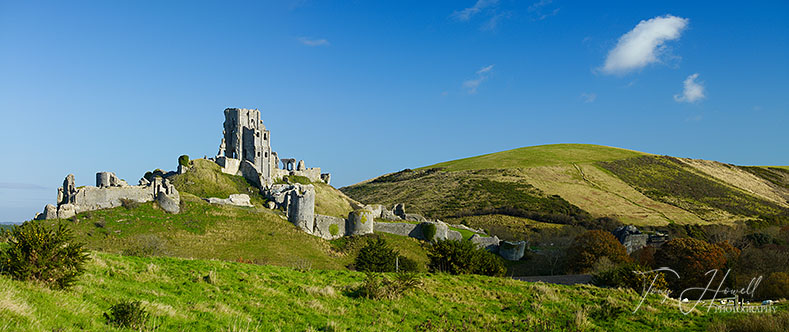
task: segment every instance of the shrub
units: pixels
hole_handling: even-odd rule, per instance
[[[140,202],[130,199],[122,198],[120,200],[122,206],[128,210],[130,210],[136,208],[140,206]]]
[[[379,272],[391,272],[395,271],[395,261],[400,254],[389,246],[384,239],[380,237],[367,242],[366,246],[361,249],[354,263],[356,269],[360,271]]]
[[[329,232],[332,236],[336,236],[339,232],[339,228],[338,225],[334,224],[333,224],[329,226]]]
[[[420,287],[422,283],[417,274],[404,272],[396,273],[392,279],[375,272],[368,272],[359,290],[359,295],[372,299],[395,299],[400,297],[408,291]]]
[[[114,305],[110,309],[110,313],[103,313],[107,324],[118,327],[127,328],[138,330],[142,330],[149,317],[149,315],[142,305],[140,301],[123,301]]]
[[[631,253],[630,256],[633,260],[635,262],[644,267],[649,267],[654,268],[656,267],[654,259],[654,255],[658,248],[651,246],[646,246]]]
[[[636,263],[624,263],[609,269],[603,270],[594,274],[592,282],[598,286],[629,288],[638,292],[643,295],[650,287],[654,290],[662,290],[667,289],[668,285],[664,275],[656,272],[647,274],[642,272],[650,271],[651,269],[640,265]]]
[[[789,324],[789,312],[783,310],[776,313],[766,314],[756,314],[732,315],[726,319],[713,322],[708,329],[708,331],[744,332],[784,332]]]
[[[145,257],[152,256],[161,256],[166,254],[166,241],[162,240],[159,236],[152,234],[140,234],[131,239],[132,242],[128,248],[122,251],[124,255]]]
[[[679,274],[680,278],[676,278],[676,276],[669,276],[669,286],[673,291],[678,292],[691,287],[705,287],[708,283],[712,275],[705,275],[708,271],[725,268],[726,258],[724,252],[720,247],[713,245],[701,240],[690,238],[677,238],[667,242],[655,253],[655,262],[657,266],[664,267],[670,267]],[[723,273],[718,273],[721,278]]]
[[[19,280],[26,280],[37,281],[51,287],[63,289],[71,286],[84,271],[84,264],[88,259],[88,254],[82,243],[75,242],[71,230],[62,223],[49,227],[44,225],[40,222],[28,221],[23,224],[14,227],[9,233],[8,246],[0,252],[0,272]]]
[[[764,279],[758,290],[759,298],[766,299],[789,299],[789,272],[775,272],[772,273]]]
[[[504,275],[506,269],[500,257],[476,246],[475,244],[469,241],[457,240],[440,240],[432,243],[427,249],[427,255],[430,261],[428,266],[432,272],[443,272],[453,274],[478,274],[496,276]]]
[[[423,223],[422,226],[422,234],[425,240],[428,241],[432,241],[434,238],[436,234],[436,225],[432,223]]]
[[[178,164],[185,167],[189,166],[190,159],[188,155],[180,155],[178,159]]]
[[[414,260],[404,256],[399,256],[398,259],[399,266],[399,270],[397,271],[412,272],[420,272],[420,264]]]
[[[593,264],[603,257],[607,257],[612,263],[619,264],[631,261],[625,247],[611,233],[600,230],[591,230],[577,236],[571,245],[568,249],[568,258],[571,270],[578,272],[584,272],[588,271],[592,268]]]
[[[772,237],[769,234],[756,232],[756,233],[749,234],[744,238],[753,245],[757,247],[761,247],[768,244],[772,243],[773,241]]]

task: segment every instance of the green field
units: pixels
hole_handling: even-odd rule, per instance
[[[660,296],[653,294],[637,313],[632,313],[640,298],[636,292],[618,289],[605,289],[589,286],[562,286],[521,282],[505,278],[435,274],[419,274],[423,286],[393,300],[376,300],[359,297],[357,290],[365,276],[361,273],[349,271],[312,270],[207,260],[192,260],[159,257],[151,258],[129,257],[103,253],[93,253],[86,272],[71,291],[53,291],[36,284],[16,281],[0,276],[0,330],[27,331],[112,331],[102,316],[114,304],[124,300],[139,300],[152,315],[147,329],[164,331],[202,330],[225,331],[369,331],[402,330],[446,331],[459,330],[476,331],[551,330],[630,331],[646,329],[658,331],[703,330],[712,322],[736,316],[732,314],[707,313],[697,309],[687,316],[680,313],[674,300],[663,302]]]

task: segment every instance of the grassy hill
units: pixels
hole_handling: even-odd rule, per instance
[[[300,269],[208,260],[193,260],[165,257],[145,258],[93,252],[84,274],[71,291],[54,291],[32,283],[19,282],[0,275],[0,330],[27,331],[113,331],[118,329],[107,326],[102,315],[121,300],[139,300],[152,315],[147,329],[166,331],[198,330],[235,331],[275,330],[282,331],[372,331],[395,330],[449,331],[576,330],[599,331],[630,331],[644,329],[663,331],[690,330],[702,331],[715,322],[757,315],[693,312],[687,316],[680,313],[674,300],[664,302],[659,295],[650,295],[639,311],[631,314],[641,298],[634,291],[619,289],[605,289],[589,286],[561,286],[522,282],[507,278],[421,274],[422,286],[395,300],[373,300],[359,296],[358,289],[365,275],[357,272]]]
[[[205,160],[194,160],[193,165],[187,173],[173,177],[173,182],[181,194],[181,214],[167,214],[152,202],[81,213],[67,221],[79,241],[86,243],[89,249],[110,253],[136,255],[163,255],[187,258],[250,262],[292,267],[301,266],[323,269],[345,269],[353,260],[360,246],[340,247],[314,236],[305,233],[286,220],[283,211],[264,209],[265,198],[241,177],[222,173],[215,163]],[[346,217],[357,203],[329,185],[316,182],[316,213]],[[387,234],[378,234],[386,239],[404,255],[424,264],[427,258],[418,240]],[[207,204],[202,198],[211,197],[226,198],[235,193],[247,193],[255,207],[243,207]],[[61,221],[52,220],[47,222],[56,223]]]
[[[422,168],[422,169],[441,168],[451,171],[483,169],[503,169],[580,164],[626,159],[632,157],[647,155],[646,153],[624,149],[596,145],[582,144],[555,144],[551,145],[532,146],[451,161],[444,162]]]
[[[347,195],[361,202],[386,204],[405,203],[410,209],[428,216],[454,222],[465,222],[474,227],[501,228],[497,220],[506,219],[508,231],[499,232],[504,236],[521,235],[540,228],[539,223],[588,225],[608,216],[623,223],[644,226],[665,226],[671,224],[729,224],[737,221],[760,220],[771,224],[789,222],[789,171],[779,167],[743,167],[708,161],[667,157],[610,147],[578,144],[558,144],[523,148],[441,163],[412,170],[406,170],[389,174],[341,189]],[[488,220],[468,217],[493,216]]]

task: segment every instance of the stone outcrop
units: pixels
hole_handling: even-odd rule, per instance
[[[145,185],[130,186],[124,181],[117,178],[113,172],[99,172],[96,176],[96,186],[88,186],[77,188],[75,184],[74,174],[70,174],[64,179],[63,186],[58,189],[57,207],[49,204],[44,208],[44,212],[37,215],[36,219],[70,218],[78,213],[121,206],[124,199],[138,202],[148,202],[156,200],[162,208],[171,213],[179,213],[180,195],[172,184],[167,180],[157,176],[152,182],[141,182]]]
[[[254,205],[250,201],[250,197],[246,194],[231,194],[228,198],[224,199],[213,197],[207,198],[204,200],[212,204],[230,205],[239,206],[251,207]]]
[[[524,241],[511,242],[509,241],[503,241],[499,243],[499,248],[498,252],[500,256],[507,260],[514,261],[520,260],[525,254],[526,242]]]

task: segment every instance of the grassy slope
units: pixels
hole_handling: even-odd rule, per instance
[[[409,172],[394,173],[340,189],[353,198],[366,203],[380,203],[388,205],[404,201],[411,210],[446,218],[452,215],[448,212],[464,208],[479,208],[483,205],[497,205],[496,199],[503,196],[497,193],[468,195],[457,193],[467,188],[463,179],[486,179],[509,184],[526,190],[537,189],[544,197],[555,195],[595,217],[609,216],[628,224],[647,225],[726,223],[745,218],[738,210],[720,205],[704,205],[705,210],[678,203],[679,199],[674,200],[656,196],[646,188],[635,183],[629,178],[605,168],[600,165],[639,158],[658,158],[649,154],[628,150],[594,145],[558,144],[523,148],[441,163]],[[732,197],[740,197],[734,201],[756,203],[759,210],[775,212],[774,204],[789,197],[789,189],[773,184],[775,170],[766,175],[752,175],[726,164],[690,162],[673,174],[666,174],[662,179],[677,175],[676,180],[703,178],[704,184],[713,187],[723,186]],[[490,228],[498,226],[495,220],[476,222],[474,226]],[[522,217],[520,221],[508,220],[508,226],[533,224],[531,220]],[[518,232],[528,232],[525,226],[514,230]],[[464,199],[463,204],[455,204],[458,198]],[[686,193],[672,193],[681,197]],[[510,206],[516,202],[505,202]]]
[[[637,156],[645,155],[645,153],[629,150],[596,145],[580,144],[554,144],[519,148],[506,151],[440,163],[423,168],[445,168],[450,171],[478,169],[526,168],[544,166],[552,166],[576,163],[588,163],[624,159]]]
[[[191,168],[186,174],[174,176],[173,181],[181,194],[182,202],[182,212],[178,214],[167,214],[151,202],[131,208],[120,207],[83,213],[67,221],[80,241],[85,242],[90,249],[114,253],[121,253],[165,255],[187,258],[214,259],[233,261],[240,260],[282,266],[310,266],[323,269],[344,269],[355,258],[355,253],[348,253],[336,250],[327,241],[305,233],[286,220],[283,213],[277,210],[273,211],[262,207],[265,199],[241,177],[221,173],[215,163],[204,160],[194,160]],[[316,184],[316,213],[346,217],[352,209],[352,204],[358,204],[334,188],[325,184]],[[234,193],[247,193],[251,198],[254,208],[208,204],[200,198],[217,197],[225,198]],[[384,236],[403,254],[420,262],[426,262],[426,257],[421,247],[388,234]]]
[[[203,260],[128,257],[94,252],[86,272],[71,291],[54,291],[32,284],[0,277],[0,330],[30,331],[51,330],[69,331],[88,330],[116,330],[105,325],[102,316],[110,306],[122,300],[141,300],[153,317],[148,327],[163,331],[199,330],[234,331],[261,330],[351,330],[358,331],[413,330],[420,327],[431,330],[507,331],[541,327],[545,330],[581,327],[591,330],[609,331],[656,330],[703,330],[706,324],[732,314],[706,314],[696,311],[687,316],[681,314],[672,300],[662,304],[658,295],[652,295],[636,314],[630,313],[641,298],[634,292],[614,289],[607,290],[589,286],[558,286],[481,276],[420,275],[425,285],[397,300],[371,300],[357,297],[354,291],[363,280],[364,274],[350,271],[301,271],[282,267]]]

